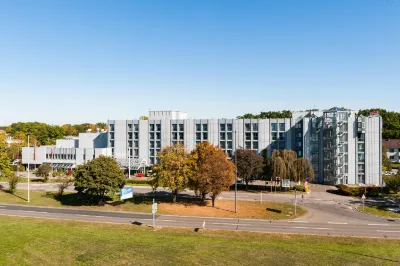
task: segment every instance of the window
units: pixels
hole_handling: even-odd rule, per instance
[[[302,133],[301,132],[297,132],[296,137],[298,138],[302,138]]]
[[[363,164],[359,164],[358,167],[358,172],[360,173],[364,173],[365,172],[364,167],[364,165]]]
[[[208,139],[208,135],[207,132],[203,132],[203,140],[207,140]]]
[[[114,147],[114,141],[112,139],[110,142],[110,146],[113,147]]]
[[[279,139],[281,140],[285,140],[285,132],[280,132],[279,135]]]
[[[139,139],[139,134],[140,133],[136,132],[134,134],[134,139],[137,139],[135,140]]]
[[[302,151],[299,150],[297,153],[298,157],[302,157]]]
[[[183,132],[179,132],[179,138],[180,140],[184,140],[184,133]]]
[[[365,160],[365,154],[361,153],[363,154],[358,154],[358,161],[360,162],[364,162]]]
[[[245,133],[245,139],[247,140],[251,140],[251,133]]]
[[[389,149],[389,152],[395,152],[395,150],[393,149]]]
[[[277,123],[271,123],[271,130],[273,131],[277,131]]]
[[[232,131],[232,124],[227,124],[227,131]]]
[[[154,164],[154,157],[150,157],[150,164]]]
[[[203,131],[208,131],[208,125],[207,124],[203,124],[202,127],[203,127]]]
[[[196,141],[196,145],[201,143],[201,141]]]
[[[258,133],[254,132],[253,135],[253,140],[258,140]]]
[[[250,123],[246,123],[245,126],[245,131],[251,131],[251,127]]]
[[[225,131],[225,124],[220,124],[220,131]]]
[[[232,149],[232,141],[228,141],[227,143],[227,147],[228,149]]]
[[[159,152],[160,154],[161,150],[162,149],[158,149],[156,150],[157,154],[156,154],[157,156]]]
[[[110,124],[110,131],[114,131],[114,124]]]
[[[156,131],[161,131],[161,124],[156,124]]]
[[[132,157],[133,155],[133,150],[131,149],[129,149],[129,156]]]
[[[220,135],[220,140],[225,140],[225,132],[221,132]]]
[[[223,149],[225,149],[225,141],[220,141],[220,147]]]
[[[177,141],[172,141],[172,145],[176,145],[177,143]]]
[[[132,147],[132,141],[128,141],[128,145],[131,149]]]
[[[150,124],[150,131],[154,131],[155,126],[153,125],[155,124]]]
[[[138,141],[134,141],[134,147],[137,148],[139,147],[139,142]]]
[[[154,148],[154,141],[150,141],[150,148]]]
[[[184,124],[179,124],[179,131],[184,131]]]
[[[196,131],[201,131],[201,124],[196,124]]]
[[[258,142],[257,141],[253,141],[253,149],[256,149],[257,151],[258,147]]]
[[[363,184],[365,183],[365,179],[364,175],[358,175],[358,183]]]
[[[150,149],[150,156],[154,156],[155,152],[154,154],[154,149]]]
[[[129,132],[128,135],[128,139],[132,139],[132,132]]]
[[[254,123],[252,124],[253,130],[254,131],[258,131],[258,123]]]
[[[201,140],[201,133],[196,133],[196,140]]]
[[[150,139],[153,140],[154,140],[154,132],[151,132],[150,135]]]
[[[158,132],[156,134],[156,139],[161,139],[161,134],[162,133]]]
[[[302,127],[301,123],[297,123],[295,126],[295,128],[299,129],[303,128]]]
[[[271,134],[272,136],[272,140],[277,140],[277,133],[273,133]]]
[[[364,146],[365,147],[364,145],[366,144],[363,143],[359,143],[358,146],[358,152],[364,152],[365,150]]]
[[[302,142],[300,141],[297,142],[297,147],[302,147]]]
[[[177,133],[175,132],[172,133],[172,138],[173,140],[177,140]]]
[[[139,125],[138,124],[134,124],[134,131],[139,131]]]
[[[232,132],[228,132],[227,135],[227,140],[232,140]]]
[[[128,131],[132,131],[132,124],[128,124]]]
[[[114,139],[114,132],[111,132],[110,135],[110,139]]]
[[[247,149],[251,149],[251,142],[250,141],[246,141],[245,144],[245,148]]]
[[[137,149],[134,150],[134,155],[135,157],[139,156],[139,150]]]
[[[394,157],[396,156],[393,155],[389,156],[390,161],[391,160],[394,160],[396,158]]]
[[[156,141],[156,148],[161,148],[161,141]]]
[[[279,123],[279,131],[285,131],[285,123]]]
[[[177,124],[172,124],[172,131],[177,131]]]
[[[232,150],[227,150],[228,157],[232,157]]]

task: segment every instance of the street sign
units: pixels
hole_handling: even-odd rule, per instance
[[[282,187],[290,188],[290,179],[282,179]]]
[[[133,198],[133,187],[125,187],[120,190],[120,200],[124,200],[126,199]]]
[[[365,194],[363,194],[361,199],[364,201],[366,199]]]
[[[154,215],[157,211],[158,210],[157,203],[153,203],[152,206],[152,212]]]

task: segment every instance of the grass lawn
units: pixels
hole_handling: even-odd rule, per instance
[[[400,164],[398,163],[393,163],[391,164],[393,169],[399,169],[400,168]]]
[[[0,265],[364,265],[400,265],[400,240],[329,237],[256,233],[209,230],[201,230],[197,232],[188,229],[164,228],[154,232],[150,228],[131,225],[119,225],[36,219],[32,218],[0,217],[0,227],[4,233],[0,239]]]
[[[357,208],[359,211],[380,216],[388,217],[393,218],[400,218],[400,213],[396,213],[388,210],[384,207],[376,206],[365,206],[364,210],[362,206],[361,206]]]
[[[172,203],[170,197],[160,196],[155,196],[158,203],[158,212],[162,214],[194,215],[199,216],[233,217],[244,218],[272,219],[272,220],[297,218],[305,214],[307,210],[297,205],[297,213],[296,218],[294,215],[294,206],[288,203],[270,202],[261,203],[253,201],[238,201],[238,213],[234,213],[234,201],[230,200],[217,200],[215,209],[211,207],[211,201],[200,202],[197,198],[191,199],[178,199],[178,203]],[[136,196],[132,199],[123,202],[119,201],[117,197],[111,198],[102,206],[92,205],[89,202],[78,200],[75,193],[68,193],[58,198],[55,193],[47,192],[31,191],[31,205],[55,207],[70,207],[95,210],[140,212],[151,213],[152,196]],[[19,190],[14,195],[4,191],[0,190],[0,203],[19,204],[26,204],[27,191]]]

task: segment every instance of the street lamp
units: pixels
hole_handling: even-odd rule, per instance
[[[237,213],[237,156],[236,145],[237,147],[236,142],[236,130],[234,131],[235,135],[235,213]]]
[[[30,200],[30,133],[27,134],[28,138],[28,165],[27,163],[28,167],[28,197],[27,201],[29,204]]]
[[[131,173],[131,161],[130,157],[131,149],[132,148],[128,147],[128,179],[132,178],[131,177],[130,175]]]

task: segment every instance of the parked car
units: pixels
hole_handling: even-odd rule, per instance
[[[141,173],[138,173],[137,172],[136,177],[142,177],[145,176]]]

